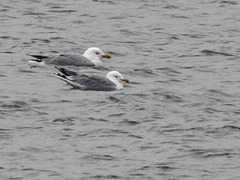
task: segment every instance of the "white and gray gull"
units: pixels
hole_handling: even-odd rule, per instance
[[[64,81],[68,84],[72,86],[74,88],[84,90],[106,91],[120,90],[123,89],[123,84],[120,82],[129,82],[129,80],[124,78],[123,77],[120,73],[116,71],[112,71],[107,74],[106,77],[99,76],[93,75],[88,75],[84,73],[79,74],[75,72],[63,68],[55,67],[63,74],[56,74],[58,78]]]
[[[74,53],[63,53],[58,55],[46,56],[38,55],[34,55],[26,54],[35,58],[37,58],[28,61],[30,65],[37,66],[42,66],[50,64],[61,66],[80,66],[97,67],[101,67],[102,65],[102,58],[110,58],[112,57],[108,54],[104,54],[100,49],[95,47],[90,47],[92,48],[87,49],[83,55],[78,54]]]

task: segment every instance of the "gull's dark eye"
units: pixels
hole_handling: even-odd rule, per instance
[[[101,53],[97,52],[95,53],[98,55]]]
[[[117,74],[116,76],[115,74],[115,78],[118,78]]]

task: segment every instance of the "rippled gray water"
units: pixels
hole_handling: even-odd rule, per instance
[[[240,147],[239,143],[240,133],[240,67],[240,8],[238,0],[180,0],[176,1],[152,0],[125,0],[121,1],[105,0],[80,1],[76,0],[23,0],[1,0],[0,5],[0,94],[0,178],[9,180],[24,179],[162,179],[200,179],[223,179],[236,180],[240,179]],[[117,70],[132,82],[121,91],[107,92],[83,91],[75,90],[53,76],[54,67],[36,68],[29,68],[26,54],[54,54],[68,51],[83,53],[87,48],[93,46],[100,47],[104,52],[112,55],[112,59],[104,61],[105,67],[112,70]]]

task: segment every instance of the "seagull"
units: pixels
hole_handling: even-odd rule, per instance
[[[111,71],[108,73],[107,73],[106,77],[99,76],[93,75],[88,75],[84,73],[79,74],[75,72],[68,70],[64,68],[54,67],[59,70],[62,74],[56,74],[58,78],[64,81],[68,84],[72,86],[74,88],[84,90],[106,91],[120,90],[123,89],[123,84],[120,82],[129,82],[129,80],[124,78],[123,77],[119,72],[115,71]]]
[[[112,57],[108,54],[104,54],[99,48],[95,47],[90,47],[92,48],[87,49],[83,55],[80,55],[75,53],[69,52],[71,53],[65,53],[58,55],[47,56],[39,55],[34,55],[26,54],[33,57],[37,59],[30,60],[28,61],[30,65],[37,66],[42,66],[50,64],[61,66],[81,66],[96,67],[100,67],[102,66],[102,62],[101,59],[104,58],[110,58]]]

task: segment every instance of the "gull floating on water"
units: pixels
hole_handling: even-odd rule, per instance
[[[123,89],[123,85],[121,82],[121,81],[125,82],[129,82],[129,80],[128,79],[124,79],[122,75],[118,72],[116,71],[112,71],[107,74],[106,77],[97,76],[95,75],[88,75],[84,73],[80,74],[77,73],[66,69],[65,68],[61,68],[55,67],[63,74],[57,74],[57,77],[73,87],[78,89],[85,90],[107,91],[110,91]]]
[[[74,53],[68,53],[52,56],[32,55],[27,54],[37,59],[29,60],[29,64],[33,65],[34,66],[43,66],[47,64],[51,64],[61,66],[80,66],[97,67],[101,67],[102,63],[101,59],[104,58],[110,58],[112,57],[108,54],[104,54],[100,49],[95,47],[90,47],[92,48],[87,49],[83,55],[81,55]]]

